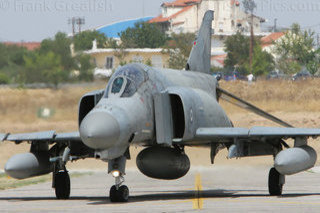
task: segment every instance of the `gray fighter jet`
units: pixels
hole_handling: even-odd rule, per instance
[[[106,89],[85,94],[81,99],[79,105],[79,132],[69,133],[57,133],[53,131],[37,133],[13,134],[0,134],[0,141],[11,141],[17,144],[24,142],[31,142],[30,153],[14,155],[6,164],[5,169],[6,173],[13,178],[22,179],[45,174],[52,172],[53,176],[52,186],[58,199],[68,199],[70,194],[70,180],[66,166],[67,162],[87,158],[96,158],[108,163],[108,172],[112,174],[115,179],[115,185],[111,186],[109,198],[113,202],[124,202],[129,200],[129,188],[123,184],[124,180],[126,162],[130,157],[130,147],[139,145],[145,147],[139,154],[136,160],[137,166],[142,173],[148,177],[168,180],[181,178],[187,173],[190,167],[190,160],[183,150],[187,146],[203,146],[211,149],[211,158],[212,164],[218,151],[223,148],[227,148],[229,152],[228,158],[271,155],[275,158],[274,165],[269,174],[269,189],[270,195],[281,195],[286,175],[295,174],[306,170],[314,166],[317,158],[315,150],[307,145],[307,138],[312,137],[319,137],[320,129],[294,128],[287,123],[273,116],[220,88],[217,79],[210,74],[211,25],[213,18],[213,11],[207,11],[187,63],[186,70],[156,69],[142,64],[129,64],[121,67],[114,73],[109,82]],[[232,123],[219,103],[219,99],[223,99],[273,121],[284,127],[254,127],[250,129],[234,127]],[[290,147],[283,141],[289,138],[294,139],[294,147]]]

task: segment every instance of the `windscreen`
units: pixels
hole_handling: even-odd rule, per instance
[[[105,93],[105,98],[108,98],[109,94],[119,94],[120,97],[129,97],[133,96],[142,83],[145,81],[145,73],[141,68],[136,65],[127,65],[120,68],[114,73],[109,82]],[[110,90],[111,87],[111,92]]]

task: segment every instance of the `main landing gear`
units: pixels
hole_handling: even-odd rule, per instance
[[[285,183],[285,176],[279,173],[275,168],[271,168],[269,172],[269,176],[268,183],[269,194],[272,196],[280,196],[282,194],[282,190],[283,186]]]
[[[109,197],[111,202],[127,202],[129,198],[129,190],[127,186],[121,184],[125,181],[123,176],[125,173],[125,171],[126,157],[122,156],[122,157],[112,160],[111,159],[108,163],[108,172],[112,174],[115,179],[115,185],[114,185],[110,188]]]
[[[55,190],[56,198],[59,199],[69,199],[70,197],[70,189],[71,191],[70,182],[70,177],[66,168],[66,164],[68,161],[70,157],[70,149],[67,147],[59,147],[57,146],[53,148],[55,148],[56,156],[59,156],[52,159],[54,163],[53,169],[52,186]]]
[[[70,179],[69,175],[67,171],[60,171],[56,173],[55,172],[53,179],[54,177],[54,185],[56,197],[58,199],[69,199],[70,195]]]

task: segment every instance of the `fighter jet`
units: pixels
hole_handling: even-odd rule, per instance
[[[160,69],[136,63],[126,65],[117,69],[109,81],[105,89],[88,93],[83,96],[79,103],[78,119],[79,131],[71,133],[57,133],[53,131],[35,133],[13,134],[0,134],[0,141],[11,141],[17,144],[24,142],[31,142],[30,152],[23,154],[18,154],[9,159],[5,166],[5,172],[13,178],[22,179],[47,174],[52,172],[53,176],[52,186],[58,199],[68,199],[70,195],[70,180],[66,166],[68,162],[80,159],[93,158],[108,162],[108,171],[115,179],[115,183],[110,189],[109,199],[113,202],[126,202],[129,198],[129,189],[124,183],[126,161],[130,159],[130,146],[141,146],[145,148],[137,155],[136,163],[139,170],[145,175],[152,178],[169,180],[181,178],[189,172],[190,162],[188,157],[184,151],[185,147],[201,146],[211,149],[210,155],[212,164],[218,151],[223,148],[228,148],[228,158],[234,158],[269,155],[274,156],[274,167],[270,169],[268,180],[269,195],[281,195],[286,175],[292,175],[314,167],[317,157],[315,150],[306,144],[309,137],[314,138],[320,136],[320,129],[296,128],[226,91],[220,88],[217,79],[210,74],[210,63],[213,11],[207,11],[204,16],[203,21],[184,70]],[[219,103],[220,98],[275,122],[284,127],[263,127],[243,128],[235,127]],[[290,148],[284,140],[294,138],[294,146]]]

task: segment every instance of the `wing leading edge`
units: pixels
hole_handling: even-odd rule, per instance
[[[44,132],[36,132],[30,133],[10,134],[0,134],[0,141],[9,141],[17,143],[26,142],[31,142],[29,141],[36,142],[52,142],[50,143],[56,142],[60,142],[77,141],[81,142],[81,138],[80,137],[79,132],[61,133],[57,133],[54,131],[48,131]]]

